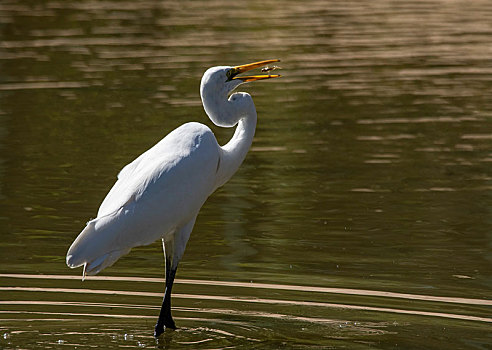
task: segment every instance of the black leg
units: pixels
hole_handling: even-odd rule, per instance
[[[175,323],[172,317],[171,312],[171,293],[174,280],[177,268],[173,269],[171,267],[171,262],[166,258],[166,284],[164,296],[158,320],[155,327],[154,336],[157,338],[163,333],[165,328],[176,329]]]

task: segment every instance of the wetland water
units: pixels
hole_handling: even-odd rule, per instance
[[[483,349],[492,347],[491,253],[492,105],[492,3],[488,1],[252,1],[247,3],[211,1],[48,1],[3,0],[0,9],[0,348],[121,348],[216,349],[220,348]],[[134,250],[100,275],[81,282],[81,270],[69,270],[64,263],[68,246],[96,211],[121,168],[176,127],[191,120],[210,125],[223,145],[233,132],[212,126],[200,105],[199,78],[209,66],[241,64],[269,58],[280,58],[283,77],[242,87],[252,94],[258,111],[258,128],[252,148],[239,172],[204,204],[179,269],[173,295],[174,315],[179,329],[155,341],[151,336],[163,293],[164,264],[160,242]]]

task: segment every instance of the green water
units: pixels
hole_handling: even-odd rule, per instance
[[[284,1],[216,2],[192,1],[48,1],[3,0],[0,9],[0,349],[123,347],[179,349],[257,348],[412,349],[486,349],[492,347],[491,253],[492,71],[491,61],[492,7],[490,1]],[[237,174],[207,201],[201,211],[176,277],[172,310],[179,329],[156,340],[151,336],[163,293],[164,263],[160,243],[135,249],[95,279],[80,281],[81,271],[67,269],[64,256],[71,242],[95,213],[121,168],[179,125],[194,120],[210,125],[223,145],[234,132],[213,126],[201,107],[198,82],[209,66],[242,64],[269,58],[280,58],[282,78],[241,87],[253,96],[258,112],[258,128],[252,148]]]

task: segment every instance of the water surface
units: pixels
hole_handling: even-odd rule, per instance
[[[215,348],[443,348],[484,349],[491,346],[491,174],[492,6],[489,1],[308,1],[194,2],[153,1],[3,1],[0,7],[0,348],[106,347]],[[164,263],[159,242],[134,250],[96,278],[80,281],[81,271],[65,267],[65,250],[96,211],[120,169],[176,127],[190,120],[210,125],[223,144],[233,132],[213,126],[204,114],[199,97],[199,78],[210,65],[241,64],[269,58],[281,58],[282,78],[240,87],[252,94],[260,117],[253,147],[237,174],[204,204],[178,272],[173,307],[179,329],[156,342],[151,335],[163,290]]]

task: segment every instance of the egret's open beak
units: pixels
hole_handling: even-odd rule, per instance
[[[233,67],[233,79],[239,79],[245,82],[249,82],[253,81],[279,77],[282,75],[274,74],[257,75],[245,76],[237,76],[237,75],[247,71],[267,65],[274,62],[278,62],[281,60],[275,59],[270,60],[266,60],[252,63]]]

